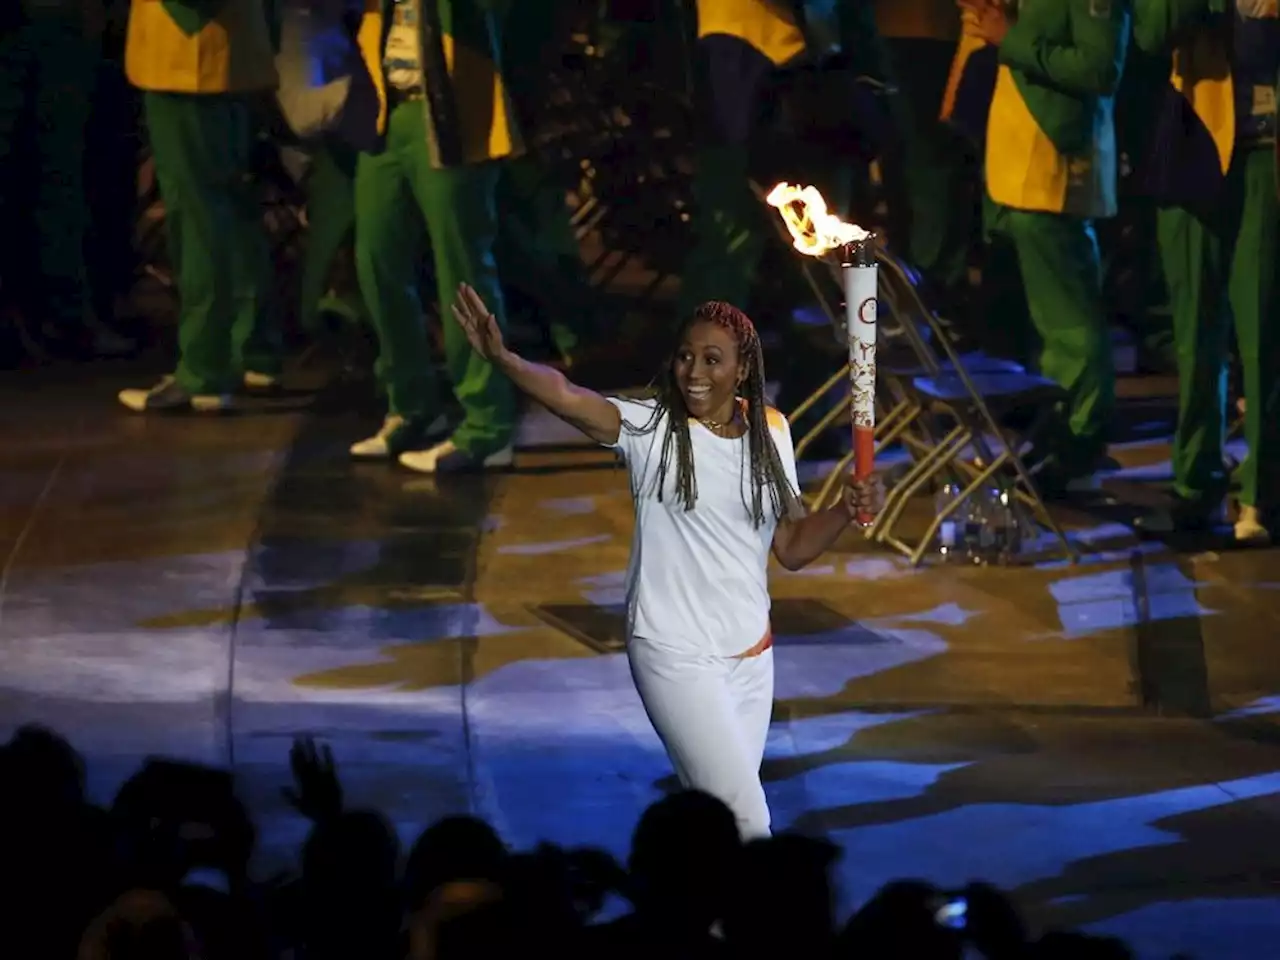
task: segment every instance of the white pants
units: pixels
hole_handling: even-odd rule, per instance
[[[715,795],[733,811],[744,840],[770,836],[770,817],[759,773],[772,712],[774,680],[773,648],[753,657],[742,659],[679,653],[640,638],[628,643],[628,657],[634,681],[649,718],[664,745],[682,786]]]

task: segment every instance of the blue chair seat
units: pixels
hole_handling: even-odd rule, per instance
[[[1026,369],[1015,361],[990,356],[981,351],[975,351],[960,356],[960,361],[963,367],[970,375],[985,374],[999,374],[1026,375]],[[906,377],[926,377],[930,374],[924,367],[918,366],[905,367],[885,366],[885,371],[894,375]],[[956,365],[949,360],[940,364],[941,375],[956,374]]]
[[[970,382],[986,401],[1017,402],[1034,402],[1059,399],[1064,394],[1060,386],[1044,377],[1027,373],[993,372],[970,372]],[[970,397],[961,379],[956,374],[944,374],[936,377],[916,377],[911,380],[912,388],[923,397],[933,402],[956,403],[969,401]]]

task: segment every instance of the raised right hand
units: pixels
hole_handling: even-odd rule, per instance
[[[473,349],[484,359],[492,362],[507,352],[501,331],[494,316],[488,309],[478,293],[466,283],[460,283],[452,309],[453,315],[463,330]]]

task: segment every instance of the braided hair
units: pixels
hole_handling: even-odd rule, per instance
[[[710,301],[700,305],[679,329],[677,343],[683,340],[691,328],[702,323],[712,323],[727,331],[736,343],[739,365],[746,372],[737,389],[746,419],[746,454],[749,459],[750,500],[744,490],[744,503],[757,529],[764,524],[766,516],[765,495],[769,497],[768,513],[773,519],[796,518],[804,513],[798,492],[792,486],[768,426],[768,405],[765,393],[765,373],[761,343],[753,323],[743,311],[723,301]],[[654,432],[663,414],[667,414],[656,483],[657,499],[663,501],[667,475],[673,460],[676,472],[675,495],[688,511],[693,509],[697,498],[697,487],[689,425],[690,415],[674,376],[674,357],[670,357],[651,385],[656,405],[652,418],[639,428],[623,422],[624,429],[639,434]]]

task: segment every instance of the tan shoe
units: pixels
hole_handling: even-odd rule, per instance
[[[170,375],[164,377],[154,386],[148,389],[134,388],[121,390],[118,395],[119,403],[135,412],[161,411],[188,408],[199,413],[219,413],[231,408],[232,400],[229,395],[213,394],[191,394],[179,385],[174,377]]]
[[[500,469],[510,467],[514,460],[514,449],[510,444],[479,460],[458,448],[452,440],[447,440],[426,450],[402,453],[398,460],[401,465],[415,472],[433,474],[447,472],[470,472],[479,470]]]
[[[279,376],[252,371],[246,371],[243,376],[243,383],[246,389],[256,391],[267,391],[276,389],[280,386],[281,380]]]
[[[1236,541],[1240,543],[1262,545],[1270,544],[1271,538],[1270,531],[1263,525],[1258,509],[1253,506],[1247,506],[1241,505],[1238,518],[1234,526],[1234,536]]]
[[[350,456],[359,459],[390,459],[416,445],[431,442],[433,438],[438,438],[449,428],[445,416],[438,416],[428,424],[409,420],[395,413],[387,416],[378,432],[372,436],[350,446]]]

